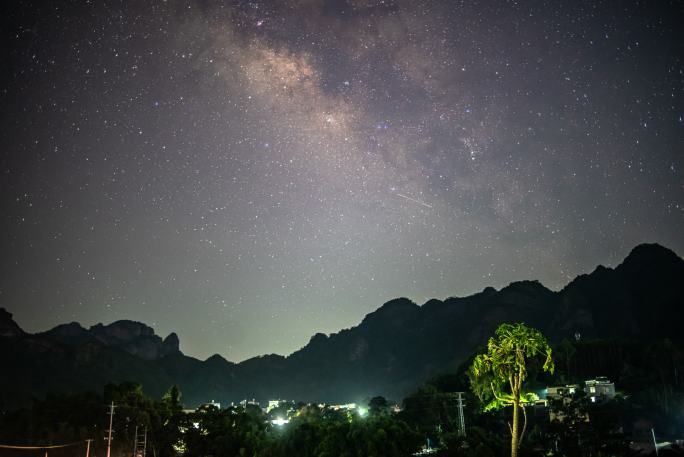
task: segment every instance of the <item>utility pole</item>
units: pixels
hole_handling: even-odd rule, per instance
[[[110,406],[110,410],[108,414],[110,416],[109,421],[109,425],[107,441],[107,452],[106,456],[109,457],[111,456],[111,450],[112,432],[113,420],[115,404],[112,402]]]
[[[458,417],[458,421],[459,435],[464,436],[466,435],[465,430],[465,423],[463,409],[465,405],[464,401],[462,396],[464,392],[456,392],[457,398],[457,405],[459,414]]]
[[[144,435],[143,448],[143,457],[146,457],[146,453],[147,437],[147,427],[145,427]]]
[[[144,432],[141,434],[138,433],[138,427],[136,426],[135,442],[134,447],[133,457],[146,457],[147,433],[147,427],[144,428]]]

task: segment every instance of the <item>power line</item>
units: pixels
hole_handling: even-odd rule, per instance
[[[55,445],[33,446],[11,445],[4,445],[0,444],[0,448],[6,449],[25,450],[34,450],[53,449],[69,447],[78,445],[83,442],[79,441],[71,443]],[[85,441],[90,441],[89,439]]]

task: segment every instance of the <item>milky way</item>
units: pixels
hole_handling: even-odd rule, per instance
[[[684,253],[684,63],[684,16],[681,2],[453,1],[288,1],[10,2],[3,4],[2,145],[0,185],[2,237],[0,301],[28,331],[76,320],[86,325],[128,318],[152,324],[158,333],[179,332],[182,351],[202,358],[217,352],[234,361],[271,351],[285,355],[305,344],[311,335],[352,326],[385,301],[402,295],[417,301],[461,295],[523,279],[537,279],[554,290],[600,263],[614,267],[638,242],[657,242]]]

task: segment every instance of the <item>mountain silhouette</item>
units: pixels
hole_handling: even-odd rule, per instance
[[[60,325],[46,332],[31,335],[21,330],[7,311],[0,309],[0,359],[4,368],[0,381],[0,409],[15,408],[49,392],[68,392],[88,389],[99,390],[106,382],[130,380],[142,383],[146,391],[159,396],[172,384],[180,386],[186,405],[193,406],[213,400],[226,404],[246,398],[263,401],[276,398],[321,402],[348,402],[378,395],[399,400],[429,377],[441,372],[453,371],[492,335],[495,328],[502,322],[523,322],[542,331],[552,342],[576,338],[665,338],[680,339],[683,310],[684,261],[672,251],[657,244],[645,244],[635,247],[617,268],[597,267],[592,273],[578,276],[559,292],[551,291],[537,281],[518,281],[499,290],[489,287],[471,296],[429,301],[420,306],[405,298],[391,300],[366,316],[359,325],[330,335],[316,333],[305,346],[287,357],[271,354],[233,364],[217,354],[203,361],[181,354],[177,335],[173,332],[163,340],[147,325],[131,321],[120,321],[107,325],[99,324],[87,329],[76,323]]]

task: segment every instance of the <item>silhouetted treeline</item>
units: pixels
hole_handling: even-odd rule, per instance
[[[115,402],[113,450],[132,456],[135,428],[147,431],[149,457],[187,456],[316,456],[410,456],[423,446],[439,447],[438,456],[503,456],[509,451],[508,432],[509,411],[485,412],[479,399],[472,391],[467,370],[472,359],[467,361],[454,373],[435,377],[402,401],[402,410],[396,413],[389,402],[379,396],[368,401],[367,415],[313,404],[287,403],[267,414],[255,405],[233,406],[221,409],[205,405],[195,411],[183,411],[181,392],[173,386],[159,400],[147,396],[138,383],[107,384],[101,394],[91,393],[50,395],[41,400],[34,400],[32,407],[2,414],[0,418],[0,444],[41,445],[81,442],[77,446],[49,452],[50,457],[85,455],[85,439],[92,439],[91,456],[105,456],[108,404]],[[583,383],[587,379],[605,375],[615,384],[618,395],[610,401],[594,405],[581,393],[551,405],[567,418],[563,423],[551,422],[546,408],[528,406],[528,430],[520,456],[582,456],[587,457],[632,455],[635,442],[649,443],[651,427],[656,430],[660,440],[684,436],[684,384],[681,379],[684,359],[684,344],[680,341],[663,339],[650,341],[623,340],[563,341],[554,347],[556,373],[543,375],[531,364],[528,391],[541,393],[546,386]],[[466,437],[459,434],[456,392],[463,392]],[[1,450],[1,456],[44,456],[43,452]],[[288,417],[289,423],[278,426],[271,421],[277,417]]]
[[[183,411],[180,400],[182,395],[174,386],[158,401],[145,395],[138,383],[107,384],[102,395],[90,393],[77,395],[51,395],[40,401],[35,401],[31,408],[3,414],[0,420],[0,444],[30,445],[35,446],[80,442],[77,446],[64,449],[49,450],[49,455],[53,457],[85,455],[85,440],[93,439],[90,456],[104,456],[106,452],[106,430],[108,426],[108,404],[115,402],[113,455],[129,456],[133,454],[136,425],[139,433],[147,429],[148,456],[161,457],[180,455],[191,456],[240,456],[283,457],[294,456],[409,456],[418,448],[421,438],[415,430],[391,415],[384,399],[374,399],[366,416],[353,411],[336,411],[316,405],[299,404],[296,409],[286,410],[290,417],[290,423],[277,426],[270,421],[272,417],[254,405],[237,406],[221,409],[211,406],[203,406],[195,411]],[[1,449],[0,456],[43,456],[43,451],[16,451]]]

